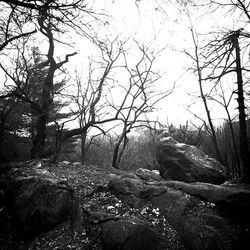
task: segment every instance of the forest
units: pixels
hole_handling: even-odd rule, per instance
[[[0,222],[8,224],[7,229],[0,230],[0,245],[7,249],[198,249],[243,249],[249,235],[250,219],[247,211],[250,205],[250,156],[249,152],[250,130],[249,110],[250,1],[244,0],[201,1],[191,0],[107,0],[103,1],[85,0],[2,0],[0,4]],[[62,226],[42,237],[20,243],[19,237],[39,235],[58,225]],[[110,239],[115,225],[119,234],[113,243]],[[55,202],[61,206],[51,205],[51,198],[55,192],[59,192]],[[45,215],[44,211],[50,207],[50,220]],[[134,222],[126,219],[128,215],[138,219]],[[43,192],[51,194],[48,202]],[[146,242],[143,235],[151,235]],[[127,232],[119,231],[120,225]],[[204,245],[198,240],[204,237]],[[100,210],[109,212],[101,215]],[[150,230],[145,225],[150,222]],[[98,215],[92,213],[98,209]],[[41,202],[42,208],[37,207]]]

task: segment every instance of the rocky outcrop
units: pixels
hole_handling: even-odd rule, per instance
[[[169,180],[175,180],[187,182],[204,182],[208,183],[219,184],[223,183],[226,179],[225,173],[225,169],[219,162],[214,159],[209,157],[203,152],[194,146],[188,145],[183,143],[179,143],[172,138],[164,138],[158,146],[156,155],[158,162],[160,166],[160,173],[163,178]]]
[[[139,199],[145,199],[152,202],[153,205],[160,209],[160,212],[164,214],[166,220],[170,222],[176,230],[187,247],[196,250],[200,249],[209,250],[219,249],[221,250],[246,249],[245,244],[249,235],[236,223],[232,222],[232,220],[223,216],[223,215],[218,212],[214,204],[207,202],[205,202],[182,191],[171,188],[164,185],[164,182],[158,184],[146,185],[138,182],[138,187],[135,187],[137,183],[133,182],[135,186],[127,192],[129,195],[133,195]],[[120,182],[118,178],[114,181],[110,180],[110,186],[111,190],[116,190],[116,193],[126,193],[121,190],[127,190],[129,186],[129,181],[120,178]]]
[[[35,236],[52,228],[63,222],[67,217],[72,207],[72,190],[68,187],[66,183],[62,183],[57,179],[48,171],[42,168],[42,163],[38,161],[36,165],[33,161],[32,164],[27,163],[17,167],[13,168],[3,176],[1,176],[0,186],[4,194],[4,202],[6,206],[11,212],[14,226],[17,232],[21,237],[28,238]]]
[[[171,189],[159,194],[160,189],[151,189],[152,192],[149,198],[154,205],[158,207],[168,221],[172,224],[179,234],[181,238],[188,248],[195,250],[201,249],[206,250],[221,249],[225,250],[242,249],[247,249],[246,244],[248,237],[244,230],[234,223],[228,218],[221,216],[211,204],[203,202],[183,192]]]
[[[249,199],[250,187],[241,185],[237,186],[230,184],[217,185],[206,183],[187,183],[179,181],[169,181],[152,177],[152,171],[139,170],[135,173],[129,173],[109,167],[95,166],[75,166],[66,162],[59,164],[40,161],[34,161],[23,164],[15,164],[4,168],[0,177],[0,224],[8,226],[4,217],[6,212],[10,211],[18,233],[22,232],[24,237],[31,237],[51,229],[65,220],[70,212],[70,220],[53,230],[31,240],[30,248],[36,245],[43,249],[66,249],[70,246],[76,249],[120,249],[125,250],[140,249],[199,250],[247,250],[250,242],[250,222],[247,218],[249,211]],[[0,226],[0,246],[8,240],[9,230],[4,230]],[[13,249],[24,241],[17,239],[17,244],[12,242],[15,237],[11,237],[9,241],[11,247],[3,249]],[[66,182],[65,178],[74,189],[74,200],[72,196],[73,191]],[[239,214],[242,219],[236,218]],[[54,176],[59,176],[62,181]],[[230,207],[231,213],[227,213]]]
[[[162,249],[161,246],[161,242],[159,236],[149,223],[136,219],[121,219],[116,221],[111,220],[103,224],[101,234],[102,234],[102,238],[104,250],[115,250],[119,249],[124,250],[158,250]]]
[[[216,185],[207,183],[187,183],[176,181],[167,181],[163,184],[176,190],[180,190],[186,193],[199,198],[204,201],[208,201],[217,205],[224,212],[229,214],[239,221],[246,220],[250,221],[249,210],[250,212],[250,189],[246,186],[241,185],[241,186],[220,185]]]

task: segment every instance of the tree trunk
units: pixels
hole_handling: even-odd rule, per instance
[[[113,152],[112,167],[113,167],[117,169],[119,168],[119,166],[117,162],[118,155],[119,151],[120,143],[121,145],[120,138],[117,143],[116,142],[115,147]]]
[[[124,152],[127,144],[129,140],[128,141],[127,135],[126,133],[123,139],[123,145],[119,152],[117,159],[117,166],[119,166]]]
[[[238,32],[232,37],[232,41],[235,49],[236,61],[237,86],[238,90],[238,96],[237,100],[239,105],[238,107],[239,111],[239,128],[240,150],[240,155],[241,165],[243,177],[243,181],[246,183],[250,183],[250,170],[248,152],[247,132],[246,123],[246,117],[244,99],[243,81],[242,76],[242,72],[240,54],[240,49],[238,40],[239,36]]]
[[[235,139],[236,137],[234,132],[233,125],[228,109],[226,107],[226,110],[228,118],[228,122],[231,134],[233,147],[234,155],[235,155],[236,165],[237,166],[233,167],[234,171],[233,176],[238,179],[241,176],[240,161],[239,157],[236,143],[236,139]]]
[[[127,135],[130,130],[129,128],[127,131],[126,126],[127,125],[123,125],[125,126],[122,133],[119,138],[118,141],[115,146],[113,154],[112,166],[117,169],[119,168],[119,163],[120,165],[121,159],[123,154],[128,141]],[[122,149],[121,147],[122,141],[123,143]]]
[[[119,162],[118,160],[119,156],[119,152],[120,146],[124,138],[125,134],[124,130],[123,132],[118,140],[118,141],[115,145],[115,147],[113,152],[112,167],[113,167],[117,169],[119,168]]]
[[[81,161],[82,165],[84,165],[86,161],[86,155],[87,151],[86,144],[87,132],[83,132],[81,135]]]
[[[42,157],[45,149],[46,132],[46,128],[48,117],[47,113],[46,113],[39,115],[39,116],[36,123],[36,132],[35,137],[33,141],[31,152],[31,157],[33,158],[37,158]]]

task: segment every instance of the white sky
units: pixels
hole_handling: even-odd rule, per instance
[[[189,58],[179,51],[185,49],[192,52],[192,47],[191,36],[188,30],[189,25],[189,21],[187,17],[179,12],[173,5],[169,4],[162,5],[160,12],[155,0],[143,0],[138,10],[135,5],[135,0],[118,0],[114,1],[108,0],[103,1],[95,1],[95,6],[111,16],[109,24],[104,28],[100,26],[95,28],[99,36],[113,38],[119,35],[124,38],[135,39],[146,44],[152,44],[156,50],[167,47],[158,59],[157,68],[162,72],[167,72],[161,80],[162,88],[171,88],[176,82],[176,88],[172,95],[165,100],[161,102],[160,109],[156,116],[163,122],[167,121],[176,125],[183,124],[190,120],[196,124],[200,123],[191,113],[187,111],[187,108],[194,99],[191,95],[198,93],[197,77],[185,71],[192,63]],[[224,26],[234,27],[234,19],[232,15],[226,17],[222,11],[210,13],[204,8],[196,9],[191,10],[190,14],[192,22],[198,33],[206,33]],[[68,69],[72,72],[77,68],[86,67],[90,56],[95,56],[99,53],[91,43],[87,39],[72,35],[74,49],[62,46],[58,46],[56,52],[60,56],[76,50],[78,53],[67,65]],[[224,116],[224,112],[218,105],[212,104],[211,109],[213,118],[220,118]],[[203,104],[200,102],[192,107],[192,111],[199,114],[204,118]],[[46,41],[40,40],[41,48],[46,46]],[[233,111],[236,107],[236,102],[232,106]]]

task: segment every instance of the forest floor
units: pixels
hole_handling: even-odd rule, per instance
[[[185,249],[177,233],[159,212],[157,208],[153,207],[151,203],[145,202],[138,208],[133,208],[128,204],[119,199],[108,190],[108,182],[113,175],[124,175],[126,172],[107,167],[79,165],[75,166],[61,163],[56,164],[50,164],[44,168],[61,180],[67,181],[74,190],[79,202],[80,209],[87,209],[93,212],[100,212],[125,217],[141,219],[151,223],[157,231],[161,234],[164,241],[165,250]],[[85,249],[102,249],[101,239],[98,226],[90,232],[86,229],[87,225],[83,220],[76,232],[72,232],[70,225],[70,220],[68,220],[51,231],[44,233],[32,240],[24,241],[17,240],[10,232],[7,237],[0,234],[0,249],[5,250],[26,250],[41,249],[48,250]],[[0,224],[3,222],[0,213]]]

